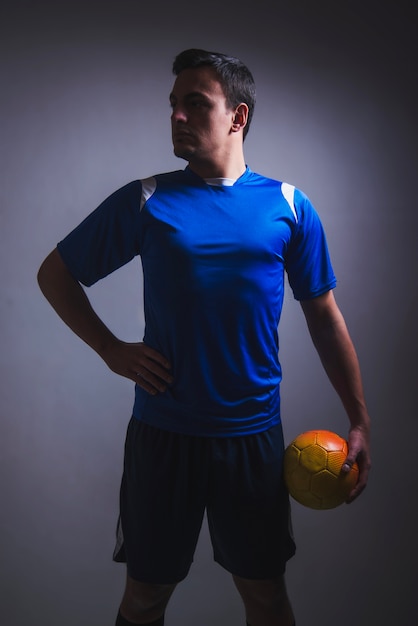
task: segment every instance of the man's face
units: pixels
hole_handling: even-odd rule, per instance
[[[222,87],[213,69],[209,67],[203,67],[183,70],[177,77],[170,95],[170,102],[172,109],[171,121],[173,146],[175,155],[185,159],[190,162],[211,162],[222,156],[229,148],[232,121],[234,117],[233,111],[228,107]]]

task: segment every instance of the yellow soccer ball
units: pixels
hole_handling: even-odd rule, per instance
[[[348,444],[346,440],[333,432],[325,430],[311,430],[300,434],[287,446],[284,456],[284,479],[290,495],[299,503],[313,509],[329,509],[337,507],[346,501],[350,492],[357,483],[359,470],[356,462],[348,473],[340,472],[348,452]]]

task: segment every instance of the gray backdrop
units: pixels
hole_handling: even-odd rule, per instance
[[[412,625],[416,618],[416,577],[407,573],[417,559],[416,452],[418,430],[416,417],[417,343],[415,320],[417,299],[416,210],[417,142],[414,51],[417,34],[402,2],[251,1],[198,3],[191,0],[20,2],[3,2],[1,44],[2,48],[1,319],[1,496],[0,621],[3,626],[112,626],[124,583],[124,567],[111,562],[125,431],[134,396],[131,383],[108,372],[105,366],[55,315],[38,290],[35,273],[48,251],[110,192],[133,179],[184,166],[171,152],[168,95],[172,85],[171,62],[176,52],[192,46],[216,49],[239,56],[251,67],[258,85],[258,103],[245,154],[252,169],[297,185],[309,195],[323,219],[339,284],[335,292],[359,352],[369,407],[374,422],[373,467],[367,492],[356,503],[326,512],[310,511],[295,503],[293,510],[298,552],[288,567],[288,584],[299,626]],[[311,427],[329,428],[346,435],[347,422],[339,402],[324,375],[308,336],[298,305],[288,293],[281,328],[281,352],[284,371],[283,410],[286,440]],[[214,564],[205,525],[189,578],[181,584],[168,609],[167,624],[172,626],[244,625],[244,613],[228,574]],[[139,263],[135,261],[88,291],[94,305],[115,333],[125,340],[140,340],[143,326]]]

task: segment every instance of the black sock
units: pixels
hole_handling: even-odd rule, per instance
[[[247,626],[251,626],[247,621],[246,624]],[[295,622],[294,621],[293,626],[295,626]]]
[[[121,615],[120,611],[119,610],[115,624],[115,626],[138,626],[140,625],[139,624],[131,622],[127,620]],[[164,613],[160,618],[152,622],[145,623],[139,626],[165,626],[164,625]]]

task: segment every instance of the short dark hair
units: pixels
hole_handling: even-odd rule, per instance
[[[207,66],[211,67],[215,70],[223,89],[228,105],[233,108],[244,102],[249,108],[247,124],[244,129],[243,138],[247,135],[252,118],[256,100],[256,92],[254,79],[250,71],[244,63],[237,58],[220,53],[192,48],[183,51],[176,56],[172,68],[173,72],[177,77],[184,69],[197,68],[203,66]]]

